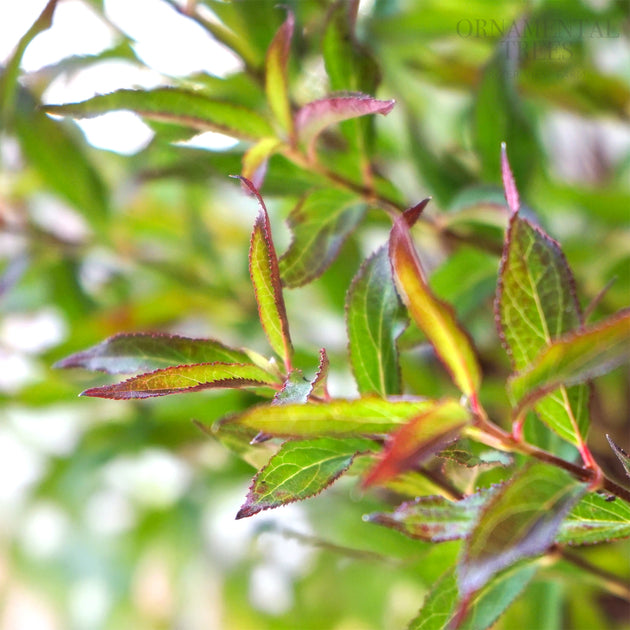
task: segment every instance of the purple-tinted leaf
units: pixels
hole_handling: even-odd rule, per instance
[[[422,330],[433,347],[437,355],[450,372],[454,382],[465,395],[474,400],[481,380],[481,371],[470,338],[459,324],[451,307],[437,298],[430,288],[411,238],[409,227],[414,223],[430,199],[426,199],[396,219],[390,235],[389,254],[394,277],[399,294],[415,323]]]
[[[265,66],[266,73],[265,78],[265,88],[269,107],[283,130],[287,133],[290,139],[293,135],[293,122],[288,90],[288,63],[290,51],[290,46],[294,28],[294,16],[292,11],[288,11],[287,18],[276,33],[267,51]]]
[[[589,493],[573,508],[562,524],[556,541],[563,544],[578,545],[593,544],[623,539],[630,537],[630,505],[625,501],[618,499],[611,501],[596,493]]]
[[[392,528],[410,537],[433,542],[440,542],[460,539],[468,536],[478,519],[482,509],[496,490],[496,487],[482,490],[459,501],[453,502],[441,496],[429,496],[419,497],[415,501],[403,503],[392,513],[375,513],[363,518],[371,522]]]
[[[320,349],[318,370],[312,381],[312,389],[309,398],[314,397],[322,398],[325,400],[330,400],[330,398],[327,387],[327,381],[329,365],[328,357],[325,348]]]
[[[272,348],[283,359],[288,372],[291,372],[291,358],[293,351],[279,273],[278,259],[273,242],[268,214],[262,198],[253,184],[248,180],[241,177],[241,181],[257,199],[259,204],[259,212],[255,222],[250,244],[249,259],[250,274],[254,288],[261,323]]]
[[[134,377],[117,384],[84,390],[81,395],[86,396],[113,399],[139,399],[201,390],[205,389],[258,387],[265,386],[274,387],[278,385],[268,373],[253,364],[211,363],[188,365],[167,368]]]
[[[357,453],[374,451],[378,449],[378,444],[370,440],[353,438],[343,440],[327,438],[319,438],[311,440],[286,442],[263,469],[256,475],[249,490],[246,501],[240,509],[236,517],[238,519],[251,516],[261,511],[314,496],[328,487],[346,471]]]
[[[316,140],[319,134],[327,127],[342,121],[370,114],[379,114],[386,115],[394,108],[395,100],[381,101],[367,95],[358,93],[353,95],[333,96],[306,104],[296,113],[295,124],[299,140],[307,144],[309,153],[313,153]]]
[[[301,199],[291,212],[287,221],[292,233],[292,240],[288,249],[280,259],[280,273],[284,285],[290,287],[302,286],[320,276],[336,258],[343,243],[360,222],[366,212],[366,203],[354,193],[331,188],[325,188],[309,193]]]
[[[138,333],[139,334],[118,334],[87,350],[73,354],[55,364],[56,368],[82,368],[93,371],[100,371],[112,374],[128,374],[187,364],[220,362],[229,363],[250,363],[251,361],[245,351],[231,348],[215,340],[207,339],[193,339],[175,335]]]
[[[556,467],[540,463],[535,463],[520,471],[497,491],[483,509],[481,515],[466,544],[458,567],[458,579],[460,591],[463,597],[480,589],[497,573],[522,559],[536,556],[546,551],[553,543],[563,519],[586,491],[586,484],[579,483],[567,472]]]
[[[541,398],[562,385],[566,386],[584,382],[607,372],[625,362],[630,362],[630,311],[626,311],[596,324],[565,335],[546,346],[528,367],[510,379],[509,388],[517,407],[517,412],[520,416],[525,410],[530,408]]]
[[[630,456],[609,437],[608,433],[606,436],[609,443],[613,451],[621,463],[628,477],[630,477]]]
[[[362,265],[354,279],[347,295],[346,304],[346,322],[348,333],[350,359],[353,373],[360,393],[364,395],[373,393],[383,396],[400,393],[400,371],[396,341],[403,327],[401,323],[404,313],[394,285],[387,247],[382,247]]]
[[[501,146],[501,167],[503,183],[506,200],[510,209],[513,213],[517,213],[519,211],[520,205],[519,195],[510,166],[507,155],[506,145],[504,141]]]
[[[455,571],[449,571],[435,583],[426,597],[420,613],[410,624],[408,630],[443,630],[455,627],[459,630],[485,630],[491,627],[500,616],[521,593],[535,574],[536,568],[532,563],[518,565],[507,570],[494,577],[489,583],[471,598],[467,605],[466,613],[463,619],[459,618],[460,599]],[[457,621],[457,626],[451,625]]]
[[[413,467],[430,455],[440,450],[450,441],[459,435],[460,431],[471,419],[470,412],[454,400],[445,400],[436,402],[434,407],[417,415],[396,432],[392,436],[386,445],[381,458],[364,479],[363,483],[364,487],[377,484],[381,484],[393,477]]]

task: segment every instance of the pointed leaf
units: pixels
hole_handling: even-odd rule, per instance
[[[241,175],[245,178],[250,180],[258,190],[262,187],[266,173],[268,161],[271,155],[281,146],[281,142],[276,138],[271,137],[269,138],[264,138],[247,150],[243,157]]]
[[[449,500],[441,496],[427,496],[419,497],[414,501],[403,503],[392,513],[378,513],[370,514],[365,520],[394,529],[410,537],[432,542],[440,542],[460,539],[468,536],[479,518],[481,511],[497,488],[484,489],[455,502]]]
[[[507,156],[506,142],[501,143],[501,168],[503,184],[506,200],[510,209],[513,213],[517,213],[520,208],[520,201],[518,192]]]
[[[291,244],[280,260],[280,272],[284,286],[291,287],[301,286],[320,276],[336,258],[343,243],[363,218],[367,205],[355,194],[331,188],[317,190],[304,196],[290,214],[287,221],[293,236]]]
[[[457,436],[461,430],[471,419],[470,412],[455,401],[451,400],[437,401],[434,407],[419,414],[392,435],[385,448],[381,459],[364,478],[363,487],[382,483],[402,472],[408,470],[430,455],[442,449],[446,444]]]
[[[573,508],[562,524],[556,541],[563,544],[578,545],[593,544],[618,540],[630,537],[630,504],[617,498],[611,501],[596,493],[589,493]]]
[[[370,114],[378,114],[387,115],[393,108],[395,104],[394,100],[383,101],[364,94],[357,93],[352,95],[342,96],[333,96],[306,104],[296,113],[295,124],[300,142],[307,144],[309,148],[309,153],[313,153],[316,140],[320,133],[327,127],[342,121]]]
[[[467,397],[475,397],[481,380],[480,370],[472,344],[468,336],[458,323],[451,307],[435,297],[428,284],[419,259],[412,242],[409,228],[415,221],[429,200],[427,199],[397,218],[390,234],[389,254],[398,292],[415,322],[427,337],[439,357],[451,374],[454,382]]]
[[[329,360],[325,349],[323,347],[320,351],[320,355],[318,369],[316,374],[312,381],[312,387],[311,392],[309,395],[309,400],[313,397],[320,397],[326,400],[330,400],[327,387],[327,383],[329,364]]]
[[[93,117],[107,112],[119,110],[130,110],[150,120],[181,125],[195,129],[216,131],[237,138],[256,140],[272,136],[273,130],[267,121],[257,113],[239,105],[212,99],[199,92],[195,92],[177,88],[159,88],[151,90],[140,90],[122,89],[109,94],[99,95],[82,102],[44,106],[44,110],[54,115],[67,115],[79,118]]]
[[[627,475],[630,477],[630,456],[609,437],[608,433],[606,436],[609,443],[613,451],[621,463]]]
[[[458,568],[458,579],[460,591],[464,597],[484,586],[495,574],[522,559],[542,554],[554,541],[562,521],[573,506],[586,491],[586,484],[579,483],[566,471],[541,463],[536,463],[523,469],[497,491],[485,507],[477,524],[466,543]]]
[[[403,327],[401,323],[404,311],[395,290],[387,248],[382,247],[362,265],[354,279],[347,295],[346,306],[346,323],[348,332],[350,361],[360,394],[377,394],[384,397],[390,394],[399,394],[401,389],[400,372],[396,340]]]
[[[291,358],[293,350],[290,337],[289,328],[281,284],[277,256],[273,242],[268,214],[261,196],[250,181],[241,177],[241,181],[257,199],[259,204],[259,212],[257,216],[251,238],[249,254],[249,264],[250,274],[254,288],[261,323],[272,348],[284,361],[289,373],[291,369]]]
[[[12,115],[14,106],[14,99],[16,91],[21,62],[25,51],[31,42],[37,35],[50,28],[52,24],[53,16],[58,0],[49,0],[40,15],[28,30],[20,39],[15,50],[3,68],[0,74],[0,120],[3,126],[7,126]]]
[[[607,372],[624,362],[630,362],[630,310],[594,325],[566,334],[545,347],[528,367],[510,379],[509,386],[513,398],[518,406],[519,415],[526,409],[530,408],[541,398],[561,385],[567,386],[583,382]]]
[[[468,605],[467,614],[458,626],[458,630],[485,630],[490,627],[520,594],[535,574],[537,568],[530,563],[513,567],[499,574],[474,595]],[[427,596],[419,615],[410,624],[408,630],[443,630],[451,627],[458,613],[459,603],[459,593],[455,571],[449,571],[436,582]]]
[[[265,65],[265,89],[269,106],[280,126],[288,135],[290,139],[293,135],[293,122],[288,89],[288,63],[290,51],[290,46],[294,28],[294,16],[292,11],[288,11],[287,17],[276,33],[267,51]]]
[[[327,438],[319,438],[311,440],[286,442],[263,469],[256,475],[249,490],[246,501],[240,509],[236,517],[238,519],[251,516],[263,510],[275,507],[314,496],[329,486],[346,471],[357,453],[373,451],[379,448],[378,444],[370,440],[356,438],[343,440]]]
[[[295,404],[278,406],[261,405],[250,409],[241,414],[224,419],[219,424],[234,423],[255,429],[278,437],[354,436],[367,436],[385,434],[399,427],[413,417],[434,407],[436,402],[427,400],[412,401],[402,400],[385,400],[373,397],[354,400],[334,400],[324,403]]]
[[[276,386],[275,382],[268,373],[254,365],[214,362],[165,368],[131,378],[118,384],[88,389],[80,395],[85,396],[115,399],[139,399],[208,389],[256,387],[265,386]]]
[[[231,348],[215,340],[186,338],[175,335],[138,333],[139,334],[118,334],[89,349],[74,354],[58,362],[54,367],[61,368],[82,368],[93,371],[100,371],[112,374],[126,374],[188,364],[220,362],[229,363],[249,363],[250,359],[244,351]]]

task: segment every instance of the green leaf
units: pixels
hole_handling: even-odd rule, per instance
[[[468,536],[478,519],[481,511],[497,488],[487,488],[454,502],[440,496],[427,496],[419,497],[414,501],[403,503],[392,513],[373,513],[363,519],[394,529],[410,537],[431,542],[440,542],[460,539]]]
[[[510,379],[509,386],[512,396],[518,407],[518,415],[531,407],[541,398],[562,385],[566,386],[581,383],[610,371],[622,363],[630,361],[630,311],[626,311],[596,324],[565,335],[545,347],[529,366]]]
[[[287,18],[276,33],[267,51],[265,63],[265,89],[269,106],[280,126],[287,133],[289,138],[293,138],[293,119],[288,90],[288,63],[290,51],[290,46],[294,28],[294,16],[292,11],[288,11]]]
[[[468,336],[458,323],[451,307],[438,299],[430,289],[419,259],[412,242],[409,228],[415,221],[429,200],[425,200],[396,219],[390,235],[389,254],[398,292],[415,322],[424,333],[435,350],[437,355],[450,372],[454,382],[466,396],[474,399],[480,384],[481,375],[474,349]]]
[[[15,97],[22,58],[27,47],[37,35],[50,28],[58,0],[49,0],[42,12],[37,19],[19,41],[16,48],[0,74],[0,127],[8,127],[13,113]]]
[[[402,400],[384,400],[373,396],[354,400],[334,400],[324,403],[295,404],[278,406],[263,405],[251,408],[243,413],[224,419],[221,423],[234,423],[252,428],[274,436],[285,437],[350,436],[369,436],[389,433],[413,417],[434,407],[436,402],[427,400],[412,401]]]
[[[61,368],[82,368],[93,371],[100,371],[112,374],[128,374],[187,364],[220,362],[233,363],[249,363],[250,359],[245,351],[231,348],[215,340],[209,339],[193,339],[175,335],[138,333],[139,334],[118,334],[89,349],[74,354],[58,362],[54,367]]]
[[[139,90],[123,89],[107,94],[97,96],[82,102],[57,105],[45,105],[44,109],[47,113],[83,118],[96,116],[110,111],[123,110],[132,111],[149,120],[185,126],[204,131],[209,130],[248,140],[259,140],[273,135],[273,130],[267,121],[254,111],[231,102],[212,99],[202,93],[176,88],[158,88],[151,90]]]
[[[630,457],[623,449],[613,442],[609,435],[606,435],[608,441],[613,451],[621,463],[627,475],[630,477]]]
[[[461,594],[465,596],[483,587],[495,574],[522,559],[542,554],[554,541],[561,523],[569,511],[586,491],[586,484],[579,483],[567,472],[552,466],[537,462],[521,470],[495,493],[483,510],[479,520],[467,541],[458,568],[458,581]]]
[[[381,458],[367,475],[363,483],[364,487],[377,484],[381,484],[395,476],[412,468],[430,455],[440,450],[458,435],[461,430],[471,419],[470,412],[462,406],[458,401],[448,400],[439,401],[430,409],[422,412],[413,418],[391,436],[385,447]]]
[[[360,222],[366,212],[366,204],[354,194],[336,189],[328,188],[314,191],[303,197],[289,215],[288,221],[293,237],[290,246],[280,259],[280,272],[284,286],[291,287],[301,286],[320,276],[336,258],[343,243]]]
[[[589,493],[573,508],[562,524],[556,540],[561,544],[578,545],[593,544],[618,540],[630,537],[630,505],[626,502],[617,498],[610,500],[596,493]]]
[[[468,605],[465,617],[457,626],[458,630],[487,630],[521,593],[536,572],[536,567],[529,563],[513,567],[499,574],[474,595]],[[408,630],[443,630],[450,627],[458,614],[459,594],[455,571],[449,571],[436,582],[427,596],[419,615],[410,624]]]
[[[319,438],[311,440],[286,442],[263,469],[258,472],[252,483],[245,502],[237,514],[237,519],[251,516],[263,510],[272,508],[316,495],[328,487],[346,471],[358,453],[378,450],[378,443],[364,439],[344,439]]]
[[[273,241],[268,213],[261,196],[250,181],[241,177],[241,181],[257,199],[259,204],[259,212],[256,219],[250,242],[249,259],[250,274],[254,288],[260,320],[266,335],[274,352],[284,360],[287,371],[291,372],[291,358],[293,351],[280,278],[278,261]]]
[[[396,340],[402,329],[403,311],[394,286],[387,248],[382,247],[362,265],[354,279],[347,294],[346,305],[346,320],[349,342],[349,350],[351,365],[360,393],[364,395],[374,393],[384,397],[390,394],[397,394],[401,392],[400,372]]]
[[[329,366],[329,361],[325,348],[320,349],[318,369],[316,374],[311,382],[312,387],[309,395],[309,399],[313,397],[319,397],[329,401],[330,399],[327,386],[327,382]]]
[[[72,132],[76,130],[52,120],[42,112],[38,110],[31,95],[22,89],[19,93],[17,107],[14,117],[15,130],[24,156],[37,171],[48,187],[78,210],[92,225],[100,229],[108,212],[108,195],[106,185],[86,155],[84,145],[73,137]]]
[[[305,379],[301,370],[293,370],[286,379],[281,390],[278,391],[274,397],[273,404],[279,405],[290,404],[303,404],[307,402],[312,391],[313,386],[312,383]]]
[[[274,379],[267,372],[252,364],[246,364],[214,362],[165,368],[137,376],[117,384],[89,389],[82,392],[82,396],[116,399],[139,399],[208,389],[257,387],[264,386],[276,386]]]
[[[581,326],[581,313],[575,293],[574,279],[560,246],[541,229],[523,218],[515,211],[510,221],[502,258],[495,307],[497,324],[502,341],[516,370],[521,370],[529,365],[543,349],[565,333],[576,330]],[[538,402],[535,409],[541,419],[561,437],[580,447],[583,443],[589,420],[588,406],[589,392],[587,385],[579,385],[568,389],[563,386]],[[512,200],[513,210],[518,209],[518,196],[504,150],[503,152],[503,171],[507,197]]]

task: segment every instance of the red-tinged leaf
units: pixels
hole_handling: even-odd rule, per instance
[[[529,366],[511,378],[509,382],[509,389],[517,407],[516,415],[521,415],[541,398],[562,385],[567,386],[585,382],[592,378],[603,374],[625,362],[630,362],[630,311],[626,311],[596,324],[565,335],[553,341],[545,347]]]
[[[553,544],[563,519],[586,491],[586,484],[579,483],[567,472],[556,467],[537,462],[521,470],[497,491],[486,505],[475,527],[467,540],[458,568],[458,580],[460,593],[465,597],[481,588],[497,573],[521,560],[542,554]]]
[[[251,238],[249,256],[249,264],[250,274],[254,288],[261,323],[272,348],[284,361],[287,372],[291,372],[291,359],[293,350],[290,337],[288,322],[281,284],[277,256],[273,242],[268,214],[263,200],[254,185],[247,179],[240,177],[241,181],[257,199],[259,204],[259,212],[255,222]]]
[[[289,138],[293,138],[293,120],[288,89],[288,63],[290,51],[290,46],[294,28],[294,16],[292,11],[288,11],[287,18],[276,33],[267,51],[265,65],[265,89],[269,106],[280,126],[287,133]]]
[[[519,211],[520,205],[519,195],[510,166],[507,155],[506,145],[504,141],[501,146],[501,167],[502,177],[506,200],[510,209],[513,213],[517,213]]]
[[[510,222],[502,259],[495,307],[497,324],[502,341],[516,370],[522,370],[535,360],[538,354],[563,334],[579,329],[581,325],[581,316],[574,288],[573,276],[558,243],[552,239],[538,227],[514,213]],[[549,427],[565,439],[579,446],[583,441],[589,422],[589,391],[587,385],[578,385],[570,388],[562,387],[537,402],[535,409],[538,415]]]
[[[73,354],[55,364],[56,368],[82,368],[93,371],[100,371],[112,374],[130,374],[136,372],[145,372],[162,368],[187,364],[221,362],[230,363],[251,363],[250,359],[245,351],[231,348],[215,340],[186,338],[175,335],[138,333],[140,334],[118,334],[87,350]]]
[[[409,227],[414,223],[429,200],[427,199],[397,218],[391,232],[389,246],[389,255],[398,292],[402,300],[416,324],[422,330],[433,347],[437,355],[451,374],[454,382],[466,396],[475,399],[481,378],[481,373],[471,341],[467,334],[460,326],[451,307],[437,298],[430,289],[419,259],[412,242]]]
[[[273,508],[316,495],[328,487],[346,471],[357,454],[376,450],[380,447],[376,442],[365,439],[347,439],[317,438],[312,440],[286,442],[255,477],[250,488],[245,502],[237,514],[237,519],[251,516],[263,510]]]
[[[536,573],[536,567],[531,563],[512,567],[496,576],[482,589],[471,597],[466,608],[466,613],[463,618],[459,618],[460,598],[455,571],[450,570],[435,583],[426,597],[419,615],[410,624],[407,630],[443,630],[455,627],[459,630],[485,630],[491,627],[510,605],[521,593]]]
[[[613,451],[621,463],[628,477],[630,477],[630,455],[629,455],[611,439],[609,435],[606,435],[608,441]]]
[[[158,370],[131,378],[118,384],[88,389],[80,395],[85,396],[113,399],[139,399],[208,389],[262,387],[260,386],[277,387],[277,384],[268,373],[254,365],[215,362],[211,363],[178,366]]]
[[[382,247],[362,265],[354,279],[347,295],[346,304],[346,324],[348,332],[351,367],[357,383],[359,392],[363,395],[374,394],[385,396],[400,393],[401,388],[397,346],[396,341],[403,328],[401,324],[405,312],[396,293],[386,247]]]
[[[395,476],[412,468],[424,459],[443,448],[447,443],[455,438],[461,430],[471,419],[470,412],[455,401],[451,400],[437,401],[434,407],[417,415],[395,433],[387,443],[381,458],[364,479],[364,487],[383,483]]]
[[[617,499],[611,501],[596,493],[589,493],[573,508],[562,524],[556,542],[563,544],[568,544],[573,546],[615,541],[630,537],[630,505],[625,501]]]
[[[392,513],[375,513],[363,518],[367,521],[394,529],[410,537],[431,542],[441,542],[462,539],[469,535],[478,519],[482,509],[496,490],[496,487],[482,490],[459,501],[453,502],[441,496],[427,496],[419,497],[414,501],[403,503]]]
[[[278,437],[296,437],[305,438],[325,436],[368,436],[387,434],[398,428],[412,418],[434,407],[437,402],[428,400],[385,400],[374,397],[352,400],[333,400],[324,403],[292,404],[277,406],[262,405],[251,408],[243,413],[226,418],[219,422],[219,428],[226,424],[237,424]]]
[[[243,156],[241,176],[251,181],[255,188],[260,189],[264,181],[265,176],[269,159],[282,144],[277,138],[264,138],[247,150]]]
[[[395,104],[394,100],[383,101],[364,94],[357,93],[352,95],[338,96],[333,96],[306,104],[296,113],[295,124],[299,141],[307,144],[309,153],[313,153],[316,140],[320,133],[327,127],[342,121],[370,114],[378,114],[387,115],[393,108]]]
[[[42,109],[51,114],[81,118],[97,116],[111,111],[124,110],[132,111],[149,120],[183,126],[204,131],[216,131],[238,138],[249,140],[259,140],[273,135],[273,130],[268,122],[256,112],[236,104],[212,99],[201,93],[175,88],[158,88],[151,90],[139,90],[123,89],[107,94],[99,95],[82,102],[57,105],[45,105]]]
[[[327,381],[329,365],[329,361],[325,348],[320,349],[318,370],[312,381],[312,389],[309,395],[309,399],[316,397],[322,398],[328,402],[330,398],[327,387]]]
[[[292,288],[304,285],[320,276],[336,258],[343,243],[360,222],[364,215],[367,207],[364,201],[354,193],[331,188],[326,188],[310,192],[302,198],[291,212],[287,221],[292,233],[292,240],[288,249],[282,256],[279,263],[281,276],[284,285]]]

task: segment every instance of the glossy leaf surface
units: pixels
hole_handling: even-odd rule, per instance
[[[391,436],[385,447],[382,457],[366,477],[363,484],[365,486],[380,484],[397,475],[415,466],[424,459],[443,448],[445,444],[454,439],[462,429],[471,419],[470,412],[462,406],[459,402],[451,400],[437,401],[432,408],[417,415]]]
[[[522,559],[536,556],[544,552],[554,541],[564,517],[586,491],[586,485],[579,483],[567,472],[545,464],[536,463],[521,470],[494,495],[485,507],[465,546],[458,568],[458,580],[461,593],[466,595],[480,589],[497,573]]]
[[[343,243],[360,222],[366,212],[366,204],[355,194],[332,188],[325,188],[307,194],[290,213],[287,222],[292,233],[292,240],[288,249],[282,256],[279,263],[281,277],[285,286],[292,287],[302,286],[320,276],[336,258]]]
[[[423,411],[430,410],[436,403],[432,401],[390,401],[372,397],[353,400],[335,400],[321,404],[270,406],[258,406],[223,421],[243,425],[275,436],[286,437],[346,436],[366,436],[389,433]]]
[[[282,128],[291,138],[293,131],[292,115],[288,89],[288,63],[290,51],[290,46],[295,22],[293,13],[289,11],[285,21],[278,30],[267,52],[265,64],[265,88],[269,107]]]
[[[80,395],[85,396],[114,399],[139,399],[209,389],[255,387],[277,385],[272,377],[265,371],[254,365],[227,363],[207,363],[203,364],[188,365],[166,368],[131,378],[118,384],[88,389]]]
[[[437,355],[450,372],[455,383],[466,396],[475,396],[481,380],[480,370],[473,347],[468,336],[458,323],[451,307],[435,297],[428,284],[419,259],[412,242],[409,227],[413,224],[428,201],[428,198],[396,219],[390,235],[389,254],[398,292],[415,322],[424,333],[434,348]]]
[[[87,350],[73,354],[57,363],[55,367],[62,368],[82,368],[93,371],[100,371],[112,374],[130,374],[135,372],[150,371],[162,368],[187,364],[219,362],[232,363],[249,363],[250,359],[244,351],[230,348],[215,340],[187,338],[175,335],[137,333],[135,334],[118,334]]]
[[[402,328],[401,321],[404,313],[395,289],[387,249],[382,247],[362,265],[354,279],[347,295],[346,308],[346,324],[348,332],[350,361],[360,394],[364,395],[373,393],[383,396],[400,393],[401,386],[396,339]]]
[[[347,470],[356,454],[362,452],[367,452],[378,449],[378,444],[369,440],[358,438],[342,440],[328,438],[319,438],[311,440],[286,442],[254,478],[245,502],[237,514],[237,519],[251,516],[257,512],[314,496],[329,486]]]

